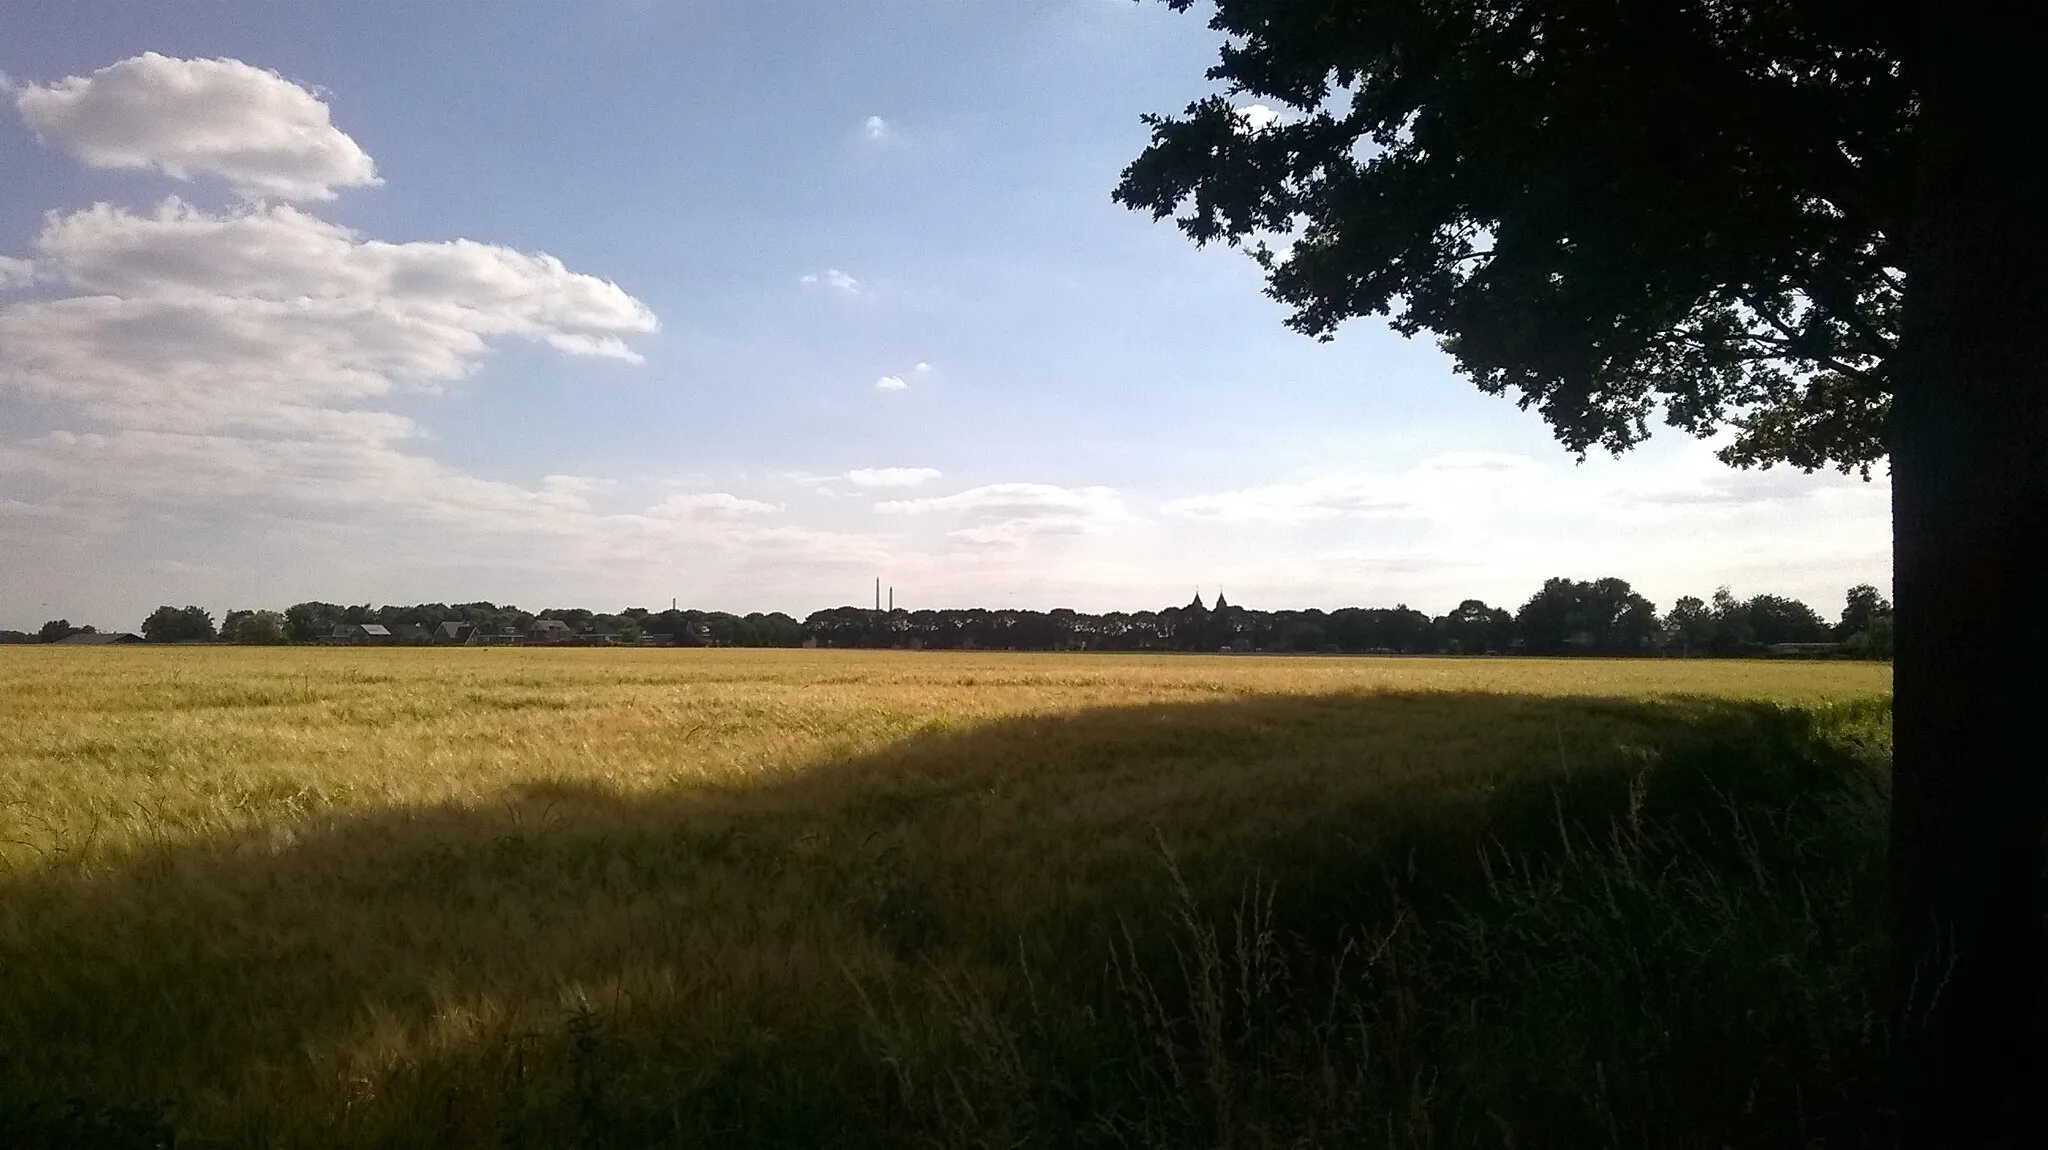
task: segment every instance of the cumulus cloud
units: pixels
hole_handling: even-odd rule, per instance
[[[417,451],[421,428],[387,402],[398,389],[441,389],[474,373],[495,343],[518,338],[573,355],[638,361],[627,339],[657,330],[654,313],[613,282],[568,270],[556,257],[472,240],[385,243],[276,201],[211,213],[172,198],[146,213],[106,204],[46,215],[31,261],[9,256],[0,271],[10,285],[32,274],[45,293],[0,303],[0,392],[42,405],[60,430],[0,442],[0,476],[13,503],[26,491],[79,532],[110,531],[163,514],[211,516],[218,522],[341,525],[376,521],[382,548],[396,547],[404,526],[578,538],[594,546],[604,479],[554,474],[527,486],[463,473]],[[179,179],[212,172],[248,193],[316,198],[375,179],[366,157],[328,123],[325,105],[299,86],[235,61],[179,61],[145,55],[82,78],[19,88],[16,103],[41,138],[100,167],[151,167]],[[636,529],[610,524],[605,540],[683,529],[643,516]]]
[[[927,362],[919,361],[914,367],[915,372],[921,374],[925,374],[934,370],[933,365]]]
[[[857,469],[846,473],[845,479],[856,486],[867,488],[893,488],[917,486],[940,478],[942,474],[938,469],[922,467],[889,467],[879,468]]]
[[[102,205],[48,217],[37,242],[43,276],[84,293],[52,300],[15,302],[0,310],[0,386],[75,405],[112,423],[205,430],[234,425],[308,430],[362,422],[334,407],[384,394],[397,384],[450,382],[471,372],[494,337],[527,338],[573,354],[636,360],[622,337],[656,330],[653,313],[613,283],[567,270],[555,257],[466,240],[396,244],[372,240],[283,204],[220,215],[203,212],[172,199],[148,215]],[[372,418],[386,435],[393,425]]]
[[[859,296],[862,292],[862,282],[855,277],[836,268],[828,268],[822,273],[806,273],[800,277],[800,282],[806,285],[821,285],[848,296]]]
[[[328,107],[313,90],[272,72],[232,59],[177,59],[150,52],[117,62],[84,77],[71,76],[47,84],[19,83],[12,92],[18,112],[39,141],[98,168],[152,170],[182,181],[205,175],[221,177],[239,196],[330,201],[337,189],[380,185],[372,158],[350,137],[332,124]]]
[[[28,283],[34,277],[35,267],[33,261],[12,257],[0,256],[0,292]]]
[[[1256,134],[1280,122],[1281,116],[1278,111],[1263,103],[1253,103],[1234,108],[1233,110],[1241,130],[1247,134]]]
[[[892,133],[893,129],[889,122],[879,115],[870,115],[863,121],[862,132],[865,138],[876,141],[888,138]]]
[[[875,384],[875,388],[880,391],[901,391],[909,389],[909,383],[900,376],[887,375],[878,379]]]

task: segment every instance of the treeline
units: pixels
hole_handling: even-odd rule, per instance
[[[1218,601],[1154,611],[1089,614],[1072,611],[965,610],[880,612],[849,606],[815,613],[802,624],[806,637],[828,646],[1142,651],[1146,650],[1462,654],[1754,655],[1788,647],[1832,648],[1858,656],[1888,658],[1891,652],[1891,605],[1870,585],[1851,589],[1838,620],[1832,623],[1798,600],[1767,594],[1741,601],[1724,588],[1707,600],[1685,596],[1665,615],[1621,579],[1582,581],[1554,578],[1514,612],[1473,599],[1438,617],[1407,607],[1263,612]]]
[[[372,607],[305,602],[283,610],[231,610],[218,622],[200,607],[159,607],[142,625],[142,638],[151,642],[326,643],[351,626],[374,624],[390,630],[395,641],[432,642],[442,623],[467,624],[466,633],[519,638],[545,619],[564,624],[552,632],[590,643],[792,647],[1150,651],[1238,651],[1433,654],[1743,655],[1804,650],[1890,658],[1892,606],[1871,585],[1852,587],[1834,623],[1796,599],[1767,594],[1739,600],[1724,587],[1709,598],[1682,597],[1664,614],[1620,578],[1580,581],[1554,577],[1514,612],[1473,599],[1437,617],[1406,607],[1262,612],[1218,601],[1135,613],[966,609],[881,611],[850,606],[818,611],[800,622],[787,614],[629,608],[614,614],[559,608],[532,613],[487,602]],[[0,631],[0,642],[54,642],[91,629],[54,619],[34,635]]]
[[[303,602],[283,610],[231,610],[216,624],[212,615],[199,607],[160,606],[141,624],[143,640],[162,643],[223,642],[255,645],[329,642],[347,627],[372,624],[386,628],[396,637],[428,641],[443,623],[459,623],[491,636],[523,636],[541,619],[562,622],[573,635],[632,644],[658,636],[692,645],[766,646],[801,646],[804,636],[800,622],[783,613],[738,615],[692,610],[630,608],[613,615],[577,608],[553,608],[536,613],[488,602],[374,606]],[[57,641],[77,633],[95,633],[92,627],[72,627],[66,619],[46,623],[37,636],[0,631],[0,641]]]

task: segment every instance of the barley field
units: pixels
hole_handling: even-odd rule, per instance
[[[1889,667],[1862,663],[1314,658],[813,651],[0,648],[0,1144],[127,1146],[1278,1146],[1851,1144],[1881,1033],[1870,1008],[1881,910],[1883,771],[1889,751]]]

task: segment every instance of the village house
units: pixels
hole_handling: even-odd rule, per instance
[[[335,628],[330,641],[338,644],[364,646],[375,645],[391,645],[396,641],[390,630],[381,624],[364,623],[360,624],[341,624]]]
[[[563,621],[551,619],[536,619],[528,626],[526,638],[528,642],[540,644],[571,642],[575,636],[573,630]]]

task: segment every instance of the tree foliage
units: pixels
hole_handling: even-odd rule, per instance
[[[579,608],[550,608],[537,613],[489,602],[346,606],[316,601],[296,603],[284,611],[235,609],[222,616],[218,641],[254,645],[326,642],[345,624],[381,623],[402,645],[468,641],[469,631],[437,635],[441,623],[462,623],[494,641],[522,640],[537,619],[565,622],[574,642],[741,647],[823,646],[885,648],[1485,655],[1490,654],[1755,655],[1774,642],[1822,642],[1832,633],[1815,611],[1797,600],[1765,593],[1742,601],[1721,587],[1711,603],[1687,595],[1660,621],[1654,605],[1618,577],[1581,581],[1561,577],[1548,580],[1516,613],[1470,597],[1439,617],[1406,606],[1265,610],[1217,601],[1136,612],[1008,609],[876,610],[851,605],[818,611],[801,620],[780,612],[741,614],[674,608],[657,612],[634,606],[612,613]],[[1890,657],[1890,605],[1868,585],[1850,589],[1836,637],[1851,654]],[[215,637],[211,617],[200,608],[163,606],[142,627],[151,642],[201,641]],[[92,629],[53,619],[36,638],[49,641]]]
[[[1528,652],[1542,654],[1581,653],[1639,653],[1654,646],[1659,630],[1655,606],[1619,578],[1604,578],[1587,583],[1553,577],[1517,612],[1516,623]]]
[[[1875,587],[1865,584],[1851,588],[1847,593],[1844,611],[1833,630],[1833,636],[1851,653],[1861,657],[1887,659],[1892,658],[1894,645],[1893,624],[1893,605]]]
[[[220,637],[227,642],[251,645],[277,645],[287,642],[287,621],[283,614],[270,610],[229,611],[224,617],[220,629]]]
[[[1124,172],[1117,200],[1176,223],[1198,243],[1248,244],[1296,329],[1327,340],[1345,319],[1385,313],[1402,333],[1433,332],[1479,388],[1537,409],[1568,448],[1622,450],[1644,439],[1654,416],[1702,437],[1733,425],[1721,457],[1734,464],[1868,469],[1885,456],[1913,179],[1912,23],[1886,6],[1843,0],[1757,2],[1520,0],[1218,0],[1210,25],[1229,38],[1210,77],[1226,88],[1172,116],[1150,116],[1151,144]]]
[[[89,626],[74,626],[66,619],[56,619],[45,622],[37,632],[38,640],[45,643],[57,642],[76,634],[93,632],[93,628]]]
[[[144,640],[154,643],[208,641],[217,637],[212,615],[196,605],[180,608],[164,605],[152,612],[141,626]]]

